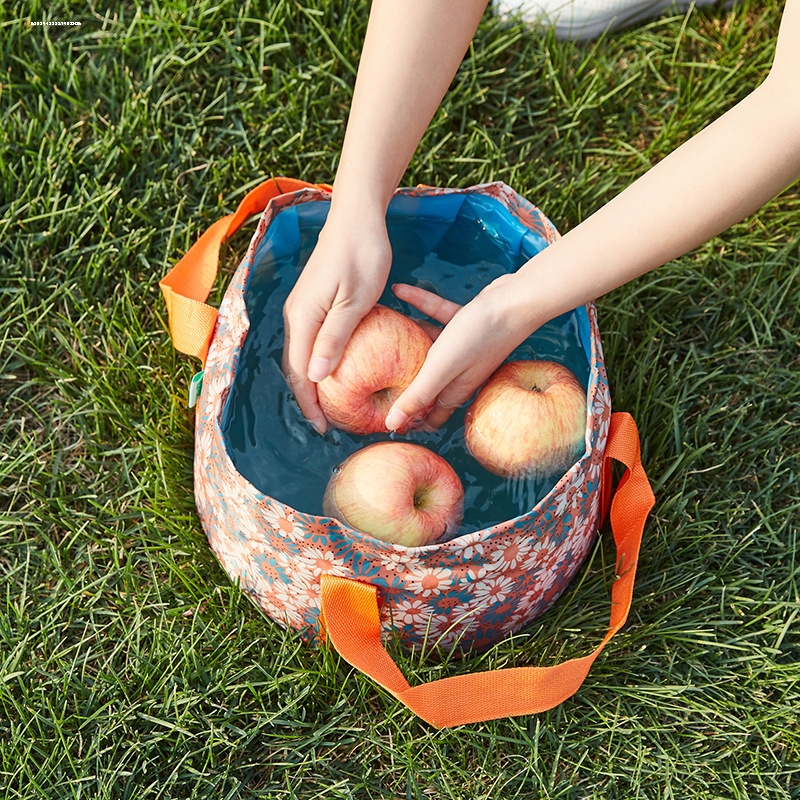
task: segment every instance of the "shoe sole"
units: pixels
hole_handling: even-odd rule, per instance
[[[603,15],[588,16],[583,19],[572,18],[568,23],[561,19],[551,24],[557,39],[562,40],[583,41],[597,37],[605,32],[609,32],[649,19],[657,17],[666,11],[686,12],[693,6],[700,7],[713,5],[717,0],[666,0],[652,0],[613,16]],[[725,8],[732,6],[734,2],[727,2]]]

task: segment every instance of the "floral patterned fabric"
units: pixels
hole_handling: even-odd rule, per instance
[[[405,643],[482,648],[521,628],[548,609],[563,592],[588,554],[599,526],[601,468],[612,410],[594,307],[587,307],[591,342],[585,455],[561,478],[549,494],[528,513],[485,530],[466,534],[444,543],[413,548],[382,542],[328,518],[307,514],[259,491],[237,472],[227,452],[220,421],[225,400],[233,381],[241,347],[248,330],[244,291],[257,246],[274,216],[286,206],[330,197],[320,190],[305,190],[276,197],[265,210],[248,251],[225,294],[205,368],[205,375],[196,418],[195,493],[199,516],[210,543],[224,569],[273,621],[305,632],[310,639],[319,633],[320,575],[333,574],[377,585],[382,599],[382,621],[384,632],[398,631]],[[493,197],[527,226],[552,242],[559,234],[539,210],[504,184],[496,183],[460,190],[420,188],[400,191],[425,196],[458,192],[478,192]]]

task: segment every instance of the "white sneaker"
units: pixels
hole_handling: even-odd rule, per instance
[[[700,7],[714,4],[718,0],[494,0],[494,7],[499,15],[505,17],[520,17],[526,24],[554,28],[556,38],[580,41],[598,36],[605,31],[610,31],[657,16],[666,10],[686,11],[693,5]]]

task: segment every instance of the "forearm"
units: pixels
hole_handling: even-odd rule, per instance
[[[800,102],[795,88],[786,81],[769,79],[733,109],[673,153],[600,210],[520,269],[530,293],[525,300],[538,310],[532,326],[616,288],[626,282],[689,251],[748,216],[800,177]]]
[[[694,248],[750,214],[800,177],[800,84],[800,0],[787,0],[773,68],[765,83],[707,129],[674,152],[599,211],[514,272],[492,282],[462,309],[418,287],[398,286],[395,294],[445,325],[415,379],[391,409],[385,424],[393,431],[435,403],[427,419],[433,427],[442,424],[451,409],[465,402],[519,343],[548,320],[594,298]]]
[[[333,206],[371,207],[384,211],[428,125],[452,80],[476,29],[487,0],[375,0],[372,7],[340,161],[334,184]]]

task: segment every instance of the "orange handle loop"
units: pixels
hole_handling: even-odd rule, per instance
[[[411,687],[382,644],[377,587],[340,577],[323,575],[321,582],[321,600],[323,624],[329,641],[346,661],[372,678],[419,716],[437,728],[442,728],[506,717],[539,713],[554,707],[577,692],[604,646],[625,623],[631,606],[634,580],[644,524],[655,500],[641,462],[638,429],[632,417],[623,411],[612,414],[605,459],[619,459],[627,468],[611,504],[611,523],[617,553],[616,579],[612,587],[610,624],[605,637],[592,654],[547,667],[527,667],[488,671],[450,677]]]
[[[271,199],[281,194],[293,192],[305,188],[331,189],[327,184],[313,184],[297,179],[281,177],[266,180],[246,194],[233,214],[229,214],[212,224],[189,250],[159,283],[168,311],[170,331],[174,346],[180,352],[206,360],[218,313],[216,309],[205,303],[217,276],[221,243],[234,234],[248,218],[263,211]]]

